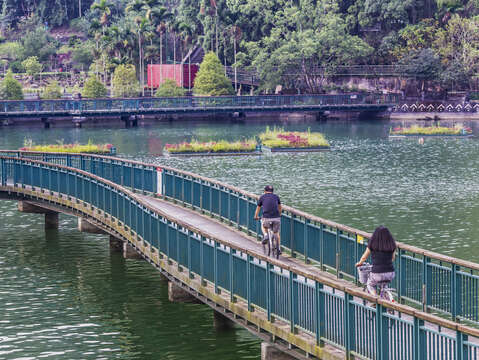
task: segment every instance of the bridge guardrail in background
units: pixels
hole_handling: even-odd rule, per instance
[[[171,168],[104,156],[92,155],[38,153],[14,151],[0,151],[0,154],[39,160],[80,169],[138,191],[164,196],[191,206],[198,210],[207,212],[256,235],[260,234],[259,223],[253,219],[258,196],[229,185],[192,173]],[[395,261],[396,277],[393,283],[400,299],[418,304],[425,310],[435,311],[449,315],[453,320],[465,320],[479,324],[479,264],[446,256],[405,244],[399,243],[398,255]],[[357,275],[354,265],[359,259],[365,248],[371,234],[309,214],[287,206],[283,206],[281,233],[281,244],[295,256],[302,256],[306,262],[312,261],[324,269],[334,271],[337,275],[357,279]]]
[[[233,96],[209,97],[183,97],[149,98],[130,98],[126,99],[116,98],[73,100],[8,100],[0,101],[0,114],[19,113],[63,113],[114,111],[146,111],[153,109],[201,109],[206,108],[211,109],[247,107],[263,108],[267,107],[296,106],[341,105],[358,105],[367,104],[376,105],[397,103],[397,95],[369,94],[357,93],[359,94],[319,95],[289,95]]]
[[[198,277],[211,283],[216,290],[221,289],[229,293],[232,301],[236,297],[244,299],[249,310],[255,307],[264,311],[269,322],[274,317],[280,318],[290,324],[290,330],[293,335],[298,331],[311,335],[318,345],[327,343],[345,350],[347,354],[373,359],[474,359],[479,355],[478,331],[422,312],[418,312],[409,307],[385,302],[356,289],[341,285],[329,278],[288,266],[264,255],[234,247],[227,242],[172,218],[151,208],[132,192],[112,182],[85,171],[51,163],[24,158],[0,157],[0,185],[3,190],[39,197],[48,192],[49,201],[54,202],[54,193],[58,199],[68,196],[72,202],[85,202],[109,215],[148,244],[149,249],[145,255],[159,253],[187,269],[189,276]],[[375,309],[365,305],[366,300],[377,302]],[[388,314],[387,309],[396,309],[395,314]],[[81,158],[78,164],[85,164]]]

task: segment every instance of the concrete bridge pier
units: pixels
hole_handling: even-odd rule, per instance
[[[168,284],[168,297],[169,301],[179,303],[199,303],[199,300],[178,285],[171,281],[169,281]]]
[[[26,201],[18,201],[18,209],[20,212],[36,214],[45,214],[45,230],[52,229],[58,229],[59,225],[59,213],[36,205]]]
[[[135,249],[131,244],[125,241],[124,243],[123,241],[123,255],[125,259],[142,259],[142,257]]]
[[[294,357],[290,355],[283,352],[275,347],[271,344],[266,342],[262,342],[261,347],[261,360],[291,360],[295,359]]]
[[[116,253],[123,252],[124,243],[122,240],[110,235],[109,241],[110,251]]]
[[[214,326],[216,330],[221,331],[232,329],[234,326],[234,322],[229,319],[219,311],[214,311]]]
[[[80,217],[78,219],[78,231],[83,232],[95,234],[106,234],[106,232],[99,228],[95,225]]]

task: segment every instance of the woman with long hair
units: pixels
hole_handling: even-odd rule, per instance
[[[373,295],[377,295],[376,288],[377,284],[381,282],[388,282],[392,281],[395,275],[395,271],[393,263],[395,258],[396,242],[387,227],[380,226],[375,229],[366,249],[360,259],[356,264],[356,268],[360,266],[371,256],[372,268],[367,284],[368,291]]]

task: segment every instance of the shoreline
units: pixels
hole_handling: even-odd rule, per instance
[[[388,120],[400,120],[423,121],[429,121],[434,122],[435,120],[439,121],[446,120],[479,120],[479,112],[422,112],[403,113],[401,112],[391,112]]]

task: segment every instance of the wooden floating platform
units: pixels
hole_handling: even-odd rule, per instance
[[[425,137],[432,138],[467,138],[474,137],[474,135],[472,134],[439,134],[435,135],[419,134],[406,134],[398,135],[400,134],[396,135],[389,135],[389,138],[395,139],[414,138],[427,138]]]
[[[233,152],[183,152],[179,153],[171,152],[164,150],[163,151],[163,155],[168,157],[173,156],[181,156],[185,157],[196,156],[243,156],[260,155],[263,153],[259,151],[255,151]]]
[[[325,146],[315,147],[303,147],[291,148],[287,147],[277,148],[271,148],[263,145],[261,149],[268,153],[279,152],[317,152],[326,151],[330,150],[330,147]]]

